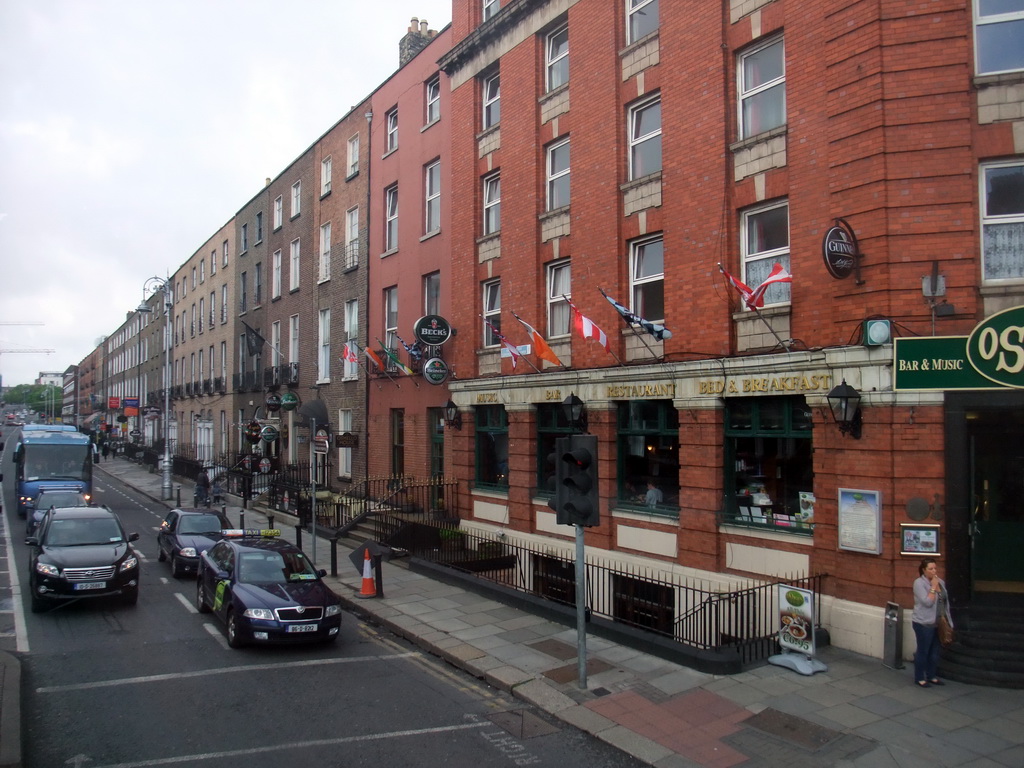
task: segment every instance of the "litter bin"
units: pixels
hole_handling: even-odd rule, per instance
[[[903,631],[902,612],[899,604],[888,602],[885,610],[883,648],[883,665],[893,669],[904,669],[903,659],[902,661]]]

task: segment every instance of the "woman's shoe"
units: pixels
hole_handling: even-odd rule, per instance
[[[943,686],[944,682],[938,678],[934,678],[929,681],[931,685],[938,686]]]
[[[927,681],[923,680],[921,681],[917,681],[916,683],[919,687],[926,688],[931,687],[931,684]]]

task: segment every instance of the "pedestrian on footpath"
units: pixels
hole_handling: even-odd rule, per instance
[[[102,457],[104,461],[108,458],[109,452],[109,441],[103,441],[101,451]]]
[[[211,482],[206,469],[203,467],[197,477],[194,498],[194,507],[210,506],[210,494]]]
[[[917,645],[914,657],[915,684],[923,688],[944,684],[938,677],[938,666],[941,648],[937,629],[938,617],[944,614],[952,627],[952,621],[949,611],[949,602],[945,584],[938,576],[937,561],[933,558],[924,558],[919,565],[919,576],[913,584],[914,604],[912,615],[912,623]]]

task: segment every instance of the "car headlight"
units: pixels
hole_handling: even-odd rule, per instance
[[[183,557],[193,557],[193,558],[197,556],[197,550],[193,547],[185,547],[179,550],[179,555]]]
[[[325,616],[328,617],[334,616],[339,614],[341,609],[341,605],[327,605],[325,612]]]
[[[41,574],[55,577],[59,577],[60,573],[57,567],[47,563],[37,562],[36,567],[36,571]]]
[[[119,570],[123,572],[130,570],[138,566],[138,560],[134,555],[125,559],[121,564]]]
[[[248,608],[243,612],[243,616],[253,619],[272,620],[275,618],[273,613],[270,609],[262,608]]]

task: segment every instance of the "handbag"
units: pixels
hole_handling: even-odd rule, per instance
[[[955,632],[946,616],[943,614],[939,616],[936,626],[938,638],[940,643],[943,647],[947,647],[955,641]]]

